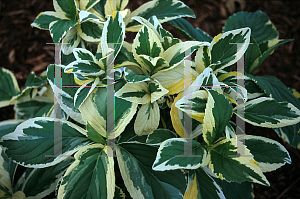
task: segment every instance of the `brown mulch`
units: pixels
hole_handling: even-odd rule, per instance
[[[202,29],[212,36],[214,36],[221,32],[222,28],[227,18],[231,15],[230,10],[234,12],[241,10],[251,12],[259,10],[266,12],[271,20],[275,25],[279,32],[280,38],[288,39],[292,38],[295,40],[280,47],[269,57],[265,61],[261,67],[255,71],[254,75],[269,75],[277,77],[286,85],[300,91],[300,58],[299,54],[300,40],[299,36],[300,30],[300,1],[282,0],[235,0],[236,3],[230,0],[185,0],[184,2],[192,9],[196,15],[197,19],[188,19],[194,26]],[[54,46],[45,43],[52,41],[48,31],[31,28],[30,24],[34,21],[35,17],[42,11],[53,10],[52,1],[38,0],[11,0],[9,1],[0,1],[0,66],[8,69],[14,72],[21,88],[25,85],[26,78],[32,69],[38,75],[45,71],[49,63],[54,63]],[[293,161],[291,165],[286,165],[275,171],[266,174],[267,178],[270,182],[271,186],[267,187],[255,184],[254,187],[256,198],[262,199],[277,198],[300,198],[300,152],[282,141],[273,130],[264,128],[257,128],[247,124],[246,129],[246,133],[268,137],[278,141],[286,147],[290,154]],[[14,117],[13,106],[1,108],[0,121]],[[136,8],[144,2],[143,0],[131,0],[129,6],[131,10]],[[163,25],[169,29],[173,29],[169,25]],[[180,37],[178,33],[174,31],[176,37]],[[232,2],[233,7],[227,7]]]

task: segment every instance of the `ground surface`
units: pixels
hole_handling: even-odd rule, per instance
[[[53,10],[52,1],[38,0],[11,0],[9,1],[0,1],[0,66],[8,69],[14,72],[21,88],[24,86],[26,79],[31,70],[35,71],[37,75],[44,71],[49,64],[54,62],[54,46],[45,44],[52,41],[49,32],[31,28],[30,25],[41,11]],[[259,10],[266,12],[279,31],[280,38],[292,38],[295,40],[282,46],[274,52],[272,56],[268,57],[263,64],[254,74],[259,76],[264,75],[269,75],[274,76],[281,80],[284,84],[300,91],[300,58],[299,54],[300,40],[300,13],[299,15],[300,4],[300,0],[244,0],[235,0],[242,3],[235,3],[232,9],[235,11],[242,10],[252,12]],[[274,139],[283,144],[288,150],[291,156],[293,163],[285,166],[271,173],[266,173],[267,178],[270,182],[271,186],[267,187],[254,184],[255,197],[260,199],[275,198],[300,198],[300,153],[298,149],[291,148],[288,144],[284,143],[272,129],[258,128],[248,125],[246,128],[246,134],[260,135]],[[229,0],[218,1],[216,0],[185,0],[184,2],[192,8],[197,18],[188,20],[195,26],[202,29],[212,36],[214,36],[221,32],[222,28],[227,18],[231,15],[228,6]],[[0,109],[0,121],[14,117],[12,105],[9,107]],[[146,1],[140,0],[130,0],[129,8],[134,9]]]

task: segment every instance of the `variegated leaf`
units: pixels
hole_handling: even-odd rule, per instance
[[[189,56],[196,50],[202,46],[207,46],[211,45],[207,42],[188,41],[185,42],[179,43],[178,43],[174,45],[169,48],[164,52],[163,57],[165,60],[169,62],[169,67],[172,68],[180,64],[183,60]]]
[[[130,72],[126,74],[125,72],[125,79],[132,83],[142,82],[149,81],[150,81],[150,80],[149,76],[143,75],[141,75],[137,73],[134,71],[130,71]]]
[[[37,169],[33,169],[27,168],[24,175],[25,181],[22,187],[21,191],[25,193],[26,197],[26,199],[38,199],[43,198],[52,193],[57,187],[58,182],[60,181],[64,173],[73,161],[72,158],[69,158],[60,163],[53,166],[47,168]]]
[[[37,16],[35,20],[31,25],[33,27],[39,28],[40,29],[49,30],[50,28],[49,26],[51,22],[63,19],[69,19],[65,17],[63,13],[51,11],[45,11],[47,12],[42,12]]]
[[[211,60],[211,65],[210,67],[216,72],[222,69],[235,63],[243,56],[249,45],[250,40],[251,30],[250,28],[242,28],[240,29],[232,30],[219,35],[215,36],[208,49],[210,54]]]
[[[67,73],[77,73],[82,75],[83,76],[99,76],[105,73],[105,71],[96,63],[92,61],[84,60],[80,60],[82,61],[75,61],[71,63],[65,67],[64,68],[64,72]]]
[[[183,92],[180,92],[174,100],[174,101],[172,104],[170,114],[173,127],[177,134],[181,137],[185,137],[185,126],[184,128],[185,118],[190,116],[183,112],[179,109],[175,107],[176,102],[183,97]],[[198,136],[202,133],[203,125],[199,122],[193,119],[192,120],[192,133],[191,137],[194,138]]]
[[[4,152],[1,146],[0,149],[0,196],[2,197],[10,195],[8,191],[13,192],[14,178],[15,173],[17,166],[18,165],[11,160],[10,160]]]
[[[74,107],[76,108],[80,108],[80,107],[92,92],[99,83],[100,82],[99,78],[96,78],[95,81],[91,81],[86,83],[79,88],[75,94],[74,99]]]
[[[89,123],[100,135],[104,137],[108,137],[106,130],[107,123],[106,118],[111,118],[110,115],[113,114],[115,119],[114,124],[114,133],[113,137],[118,137],[124,130],[127,125],[131,120],[136,112],[137,104],[122,99],[114,98],[115,102],[115,106],[111,107],[107,107],[107,88],[96,88],[84,102],[79,109],[83,117],[84,121]],[[124,82],[120,82],[115,85],[117,92],[122,85],[124,85]]]
[[[188,186],[183,199],[191,199],[189,198],[198,199],[203,199],[201,198],[210,199],[217,199],[215,198],[225,199],[225,197],[223,193],[223,191],[220,187],[216,182],[215,179],[210,176],[205,170],[206,167],[201,167],[195,170],[190,170],[189,173],[188,178],[189,176]]]
[[[196,91],[186,95],[179,100],[175,103],[175,107],[186,113],[192,117],[194,119],[203,123],[208,95],[209,95],[206,90],[199,90],[201,91]]]
[[[90,142],[86,135],[85,130],[78,126],[70,122],[53,118],[39,117],[30,119],[24,122],[17,127],[14,132],[8,134],[2,137],[1,144],[4,148],[6,155],[15,162],[24,166],[32,168],[42,168],[54,165],[64,160],[81,148],[89,144]],[[58,138],[55,138],[56,126],[61,129],[61,142],[53,142]]]
[[[169,91],[162,86],[158,81],[151,81],[147,84],[149,85],[149,90],[151,94],[151,101],[149,102],[153,103],[158,100],[158,99],[162,97],[169,92]]]
[[[147,135],[158,128],[160,119],[160,112],[159,107],[156,101],[152,103],[143,104],[140,108],[137,115],[134,125],[134,128],[135,132],[138,136],[143,135]]]
[[[125,21],[127,29],[130,31],[137,31],[140,27],[138,23],[137,25],[137,22],[132,20],[132,17],[137,16],[144,17],[142,18],[148,19],[152,16],[155,15],[161,23],[163,23],[177,18],[186,17],[195,17],[195,16],[191,9],[186,6],[183,2],[176,0],[170,0],[164,1],[158,0],[154,0],[144,4],[137,9],[131,13]]]
[[[278,102],[272,98],[266,97],[262,97],[249,101],[244,104],[240,105],[235,108],[235,113],[242,119],[251,124],[257,126],[265,127],[270,128],[278,128],[296,124],[300,121],[300,110],[290,103],[284,102]],[[244,116],[241,116],[236,110],[239,109],[244,109]]]
[[[209,51],[208,46],[201,46],[198,50],[195,57],[196,70],[200,75],[211,63],[211,59]]]
[[[123,180],[126,187],[132,198],[146,199],[150,198],[171,199],[182,199],[186,186],[184,175],[180,170],[168,171],[161,172],[157,171],[153,171],[151,167],[154,161],[157,152],[157,148],[152,146],[147,145],[138,143],[123,143],[116,146],[116,151],[118,163]]]
[[[55,77],[55,65],[53,64],[54,65],[49,65],[47,69],[47,78],[52,89],[53,90],[55,99],[66,114],[76,121],[82,124],[85,124],[79,111],[79,110],[74,107],[74,97],[79,85],[74,81],[79,78],[77,76],[75,79],[73,74],[67,74],[62,71],[61,77]],[[62,84],[65,87],[59,87],[55,85],[55,79],[57,78],[61,78]]]
[[[195,92],[196,91],[202,88],[205,88],[215,90],[219,92],[219,93],[223,93],[222,89],[221,88],[220,83],[210,67],[209,67],[205,69],[188,88],[186,92],[189,93]]]
[[[244,12],[239,12],[234,14],[227,20],[225,25],[223,28],[224,32],[237,29],[239,28],[243,28],[247,27],[251,28],[251,34],[257,43],[259,44],[265,41],[271,40],[277,38],[278,38],[278,32],[275,27],[273,23],[270,20],[266,13],[262,12],[261,10],[252,13]]]
[[[120,90],[115,93],[115,96],[119,98],[121,98],[134,103],[143,104],[149,103],[151,100],[150,90],[149,87],[148,83],[144,82],[139,82],[135,83],[128,83],[123,86]]]
[[[115,12],[113,15],[109,16],[108,20],[105,23],[103,29],[101,40],[101,45],[102,55],[106,55],[108,52],[108,48],[110,48],[114,49],[114,56],[115,58],[118,54],[120,50],[125,37],[125,25],[122,17],[120,12]],[[112,2],[117,2],[115,1],[110,1]],[[109,1],[109,0],[106,2],[108,3]]]
[[[62,39],[62,43],[63,45],[61,47],[62,52],[66,55],[70,55],[73,51],[73,49],[77,48],[81,40],[81,38],[78,34],[77,32],[77,28],[74,28],[67,32],[66,36]]]
[[[86,126],[87,136],[88,138],[97,143],[104,144],[106,143],[106,140],[88,123],[90,122],[87,122]]]
[[[162,86],[168,90],[169,90],[169,95],[173,95],[176,94],[184,89],[184,87],[188,87],[188,83],[192,81],[189,80],[195,80],[198,75],[198,74],[195,70],[191,70],[191,79],[189,78],[185,78],[184,73],[185,66],[185,62],[182,62],[182,63],[175,67],[171,69],[163,70],[159,71],[150,77],[158,81]]]
[[[244,147],[242,142],[235,140],[237,139],[231,138],[233,139],[225,139],[219,142],[212,146],[210,150],[210,154],[211,160],[209,164],[209,167],[213,173],[221,179],[224,179],[229,182],[235,182],[239,183],[247,181],[269,186],[269,182],[263,174],[259,167],[258,163],[253,159],[253,155],[250,152],[248,148],[244,148],[243,154],[236,148]]]
[[[208,151],[203,147],[197,141],[188,139],[180,138],[172,138],[163,142],[160,146],[157,153],[156,159],[152,166],[153,170],[160,171],[180,169],[196,169],[202,166],[202,167],[207,165],[210,159]]]
[[[16,113],[16,118],[21,119],[27,119],[37,117],[45,117],[49,116],[52,110],[54,105],[53,101],[46,97],[37,96],[33,99],[25,98],[25,97],[20,100],[15,104],[14,109]]]
[[[16,119],[11,119],[9,120],[5,120],[0,122],[0,139],[5,135],[10,133],[13,132],[18,125],[25,121],[26,120]]]
[[[66,17],[71,20],[75,20],[76,19],[77,9],[78,6],[75,0],[53,0],[53,5],[56,12],[63,13],[65,16]]]
[[[89,10],[91,8],[100,1],[102,0],[80,0],[79,2],[79,6],[80,10]]]
[[[96,21],[90,20],[89,20],[84,22],[79,25],[77,25],[78,34],[79,34],[81,38],[88,42],[100,42],[101,40],[102,31],[104,24]]]
[[[50,34],[54,42],[55,43],[59,43],[64,36],[66,35],[68,31],[78,23],[76,20],[71,20],[59,19],[61,20],[54,21],[49,24],[49,28]]]
[[[72,199],[75,198],[90,198],[109,199],[113,199],[114,195],[115,187],[114,164],[113,157],[108,156],[106,151],[101,144],[92,144],[94,145],[87,146],[78,151],[75,155],[75,162],[69,167],[64,175],[59,187],[58,192],[58,198]]]
[[[104,5],[105,15],[107,19],[113,12],[120,11],[124,10],[127,5],[129,1],[130,0],[106,0],[105,7]]]
[[[209,145],[213,144],[216,141],[221,137],[224,130],[232,115],[232,107],[228,100],[221,94],[220,95],[217,91],[209,90],[208,91],[208,97],[205,110],[205,114],[203,122],[203,137],[205,142]]]
[[[287,150],[281,144],[274,140],[267,138],[259,136],[246,135],[244,136],[240,136],[239,140],[243,140],[244,138],[245,145],[250,151],[250,153],[254,156],[254,160],[258,163],[259,167],[262,172],[269,172],[277,169],[286,164],[286,163],[291,164],[291,159],[289,154]]]
[[[92,21],[96,23],[101,23],[99,24],[106,22],[104,21],[103,21],[97,17],[97,16],[90,12],[83,10],[82,9],[79,13],[79,23],[82,23],[88,21]]]

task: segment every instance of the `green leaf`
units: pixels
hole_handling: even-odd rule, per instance
[[[38,96],[33,99],[23,98],[15,104],[14,109],[16,112],[17,119],[27,119],[37,117],[45,117],[49,115],[51,111],[54,104],[53,101],[46,97],[45,97]]]
[[[13,73],[10,71],[4,68],[0,67],[0,107],[4,107],[9,105],[11,104],[10,100],[14,97],[13,96],[20,94],[20,90],[16,79]]]
[[[269,183],[266,178],[263,174],[259,167],[257,162],[253,158],[253,156],[247,148],[244,149],[242,154],[237,148],[245,146],[239,141],[234,138],[230,139],[225,139],[221,141],[214,145],[210,150],[210,154],[211,160],[209,164],[209,167],[213,173],[221,179],[225,179],[228,182],[233,182],[240,183],[245,181],[258,183],[260,184],[269,186]]]
[[[206,166],[208,163],[210,158],[208,152],[205,148],[201,146],[201,144],[196,141],[182,138],[172,138],[163,142],[160,146],[157,153],[156,159],[152,166],[153,170],[160,171],[180,169],[196,169],[200,167]]]
[[[213,144],[216,141],[221,137],[232,115],[232,107],[228,100],[221,94],[220,95],[217,91],[209,90],[208,91],[208,97],[205,110],[205,114],[203,122],[203,137],[206,143],[209,145]]]
[[[71,20],[76,20],[77,8],[75,0],[54,0],[53,3],[54,8],[56,12],[63,13],[65,16],[66,17]]]
[[[183,2],[176,0],[155,0],[143,4],[137,9],[132,12],[125,21],[125,22],[127,26],[126,26],[129,30],[134,31],[138,25],[138,23],[137,22],[132,20],[131,18],[135,16],[139,16],[148,19],[152,16],[155,15],[161,23],[163,23],[177,18],[186,17],[192,17],[194,18],[195,16],[192,10],[186,6]]]
[[[222,180],[215,178],[216,183],[219,185],[222,190],[222,191],[224,194],[225,198],[233,199],[253,199],[254,197],[254,195],[253,184],[248,182],[237,183],[233,182],[227,182],[224,180]]]
[[[232,30],[216,36],[211,43],[210,47],[209,45],[209,49],[211,60],[211,66],[213,70],[213,71],[217,71],[233,64],[237,62],[244,54],[246,49],[248,48],[250,40],[251,30],[250,28],[242,28],[240,29]]]
[[[37,117],[26,121],[19,125],[15,130],[15,131],[2,137],[1,142],[7,156],[17,163],[30,168],[42,168],[54,165],[62,161],[83,147],[89,144],[90,142],[88,138],[86,138],[84,129],[81,128],[70,122],[53,118]],[[55,143],[55,125],[59,125],[58,128],[61,128],[62,133],[61,136],[61,142]],[[61,149],[57,148],[61,145]]]
[[[255,76],[247,75],[252,78],[261,89],[269,96],[275,99],[276,101],[281,102],[288,102],[292,104],[299,109],[300,109],[300,103],[299,101],[293,94],[281,81],[274,77],[270,76]],[[274,129],[281,138],[288,142],[291,146],[296,147],[300,147],[300,136],[299,132],[300,128],[300,123],[297,123],[297,124],[290,126],[283,127],[278,129]]]
[[[93,141],[97,143],[104,144],[106,143],[106,141],[92,126],[88,123],[90,122],[87,122],[86,129],[87,133],[87,137],[91,139]]]
[[[258,164],[262,172],[269,172],[277,169],[286,164],[286,163],[291,164],[291,159],[287,150],[281,144],[274,140],[266,138],[259,136],[246,135],[246,136],[241,137],[241,139],[245,139],[245,143],[246,147],[250,150],[250,152],[254,157],[254,159]]]
[[[118,163],[123,180],[126,187],[131,197],[135,198],[144,199],[142,198],[149,199],[159,198],[162,199],[182,199],[186,186],[184,175],[180,170],[159,172],[160,171],[153,171],[151,167],[154,161],[157,152],[157,148],[143,144],[135,143],[123,143],[116,146],[116,151]]]
[[[155,145],[159,145],[164,141],[171,138],[176,138],[176,134],[173,132],[167,129],[156,129],[158,130],[154,130],[151,134],[150,133],[147,137],[146,143],[149,144]]]
[[[57,198],[73,199],[74,198],[87,198],[108,199],[112,199],[114,195],[115,187],[114,166],[114,162],[113,157],[109,157],[101,144],[92,144],[94,145],[87,146],[78,151],[75,155],[75,161],[67,170],[63,177],[62,181],[58,190],[58,194]]]
[[[266,13],[265,13],[261,11],[257,11],[253,13],[241,12],[236,13],[229,18],[226,22],[225,26],[223,28],[223,32],[247,27],[251,28],[251,34],[258,44],[262,43],[262,42],[278,38],[278,32],[273,24],[269,19]]]
[[[53,192],[57,187],[58,182],[60,181],[65,171],[70,165],[73,161],[71,158],[67,159],[60,163],[56,165],[52,166],[48,168],[37,169],[33,169],[27,168],[25,172],[25,181],[23,185],[22,190],[25,194],[26,196],[27,197],[43,198]]]
[[[283,127],[296,124],[296,123],[300,122],[300,110],[290,103],[284,102],[278,102],[272,98],[265,97],[261,97],[256,99],[249,101],[244,104],[240,105],[235,108],[235,112],[240,118],[253,125],[258,126],[270,128],[276,128]],[[242,116],[238,113],[236,113],[236,109],[244,109],[244,116]]]
[[[66,34],[70,29],[78,23],[76,20],[71,20],[59,19],[61,20],[54,21],[50,23],[49,28],[50,34],[53,39],[54,43],[59,43],[61,40]]]
[[[175,19],[168,22],[169,23],[177,29],[183,35],[185,39],[190,40],[200,41],[211,42],[213,38],[205,32],[202,30],[198,28],[194,28],[188,21],[183,18],[177,18],[179,19]]]
[[[268,56],[272,54],[276,48],[277,48],[283,44],[293,40],[294,39],[286,39],[280,40],[276,38],[276,39],[271,40],[264,43],[260,44],[261,55],[256,58],[252,63],[251,65],[247,65],[246,71],[251,74],[252,73],[258,68],[267,57]],[[265,49],[262,50],[261,46],[265,46]]]

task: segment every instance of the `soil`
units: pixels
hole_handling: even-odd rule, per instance
[[[280,47],[270,56],[265,61],[253,74],[258,76],[267,75],[274,76],[281,80],[286,86],[294,88],[300,92],[300,58],[299,54],[300,40],[300,16],[299,12],[300,6],[300,1],[296,0],[224,0],[220,1],[214,0],[187,0],[182,1],[193,10],[197,19],[187,19],[192,23],[194,27],[198,27],[205,31],[212,36],[214,36],[221,32],[226,20],[233,12],[241,11],[254,12],[260,9],[267,14],[276,27],[279,32],[279,38],[287,39],[292,38],[294,40]],[[36,0],[11,0],[9,1],[0,1],[0,66],[9,69],[16,75],[20,88],[24,87],[26,79],[30,71],[35,71],[38,76],[46,69],[49,64],[54,63],[54,49],[53,45],[45,44],[53,42],[48,31],[31,28],[30,24],[40,12],[53,10],[52,1]],[[300,198],[300,151],[283,142],[272,129],[260,128],[247,125],[246,130],[247,134],[259,135],[274,139],[284,145],[289,152],[292,159],[292,164],[286,165],[275,171],[265,174],[271,185],[270,187],[254,184],[254,189],[255,197],[260,199],[279,198]],[[0,121],[13,118],[14,117],[13,106],[0,108]],[[131,0],[128,6],[131,10],[136,8],[147,1],[139,0]],[[176,30],[172,30],[176,37],[182,38]],[[163,24],[169,30],[173,28],[168,25]],[[133,38],[129,34],[128,39]]]

